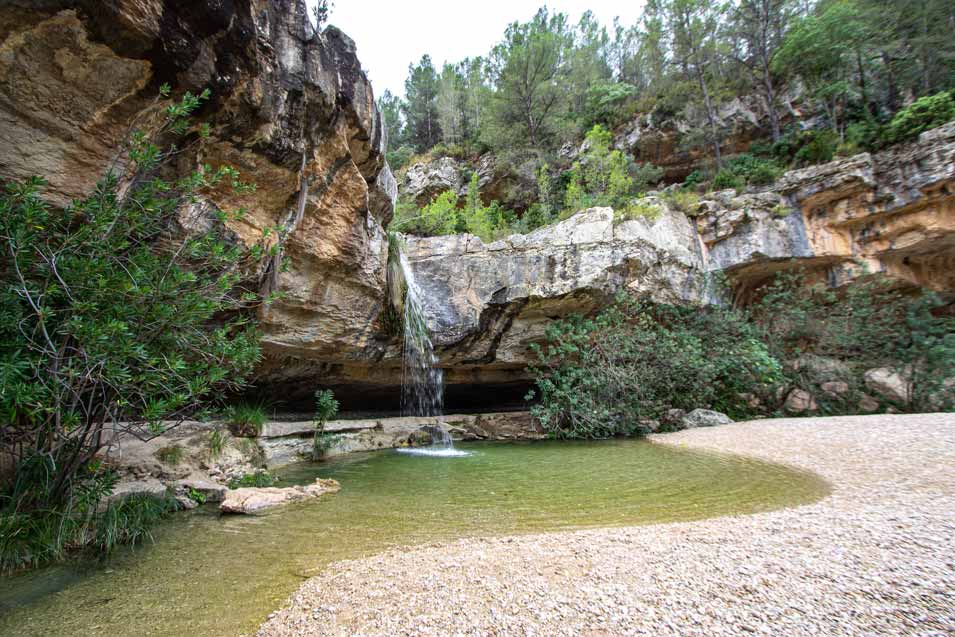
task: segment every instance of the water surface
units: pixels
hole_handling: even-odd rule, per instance
[[[814,475],[778,465],[732,456],[689,451],[643,441],[627,440],[594,443],[462,444],[466,457],[423,457],[389,451],[354,455],[320,463],[305,463],[288,467],[282,474],[287,483],[308,483],[318,476],[339,479],[342,491],[315,501],[291,505],[262,516],[219,516],[212,506],[174,515],[157,530],[155,543],[125,551],[105,565],[80,562],[0,579],[0,635],[149,635],[190,636],[252,634],[269,612],[279,607],[298,585],[331,561],[372,554],[391,547],[468,537],[691,520],[722,515],[752,513],[812,502],[829,492],[826,483]]]

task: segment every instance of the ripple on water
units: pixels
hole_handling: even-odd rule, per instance
[[[35,635],[135,634],[200,636],[249,633],[306,578],[334,560],[355,558],[397,546],[480,536],[667,522],[764,511],[816,501],[828,492],[828,486],[815,475],[779,465],[732,456],[684,450],[643,441],[625,440],[593,443],[463,444],[459,448],[468,455],[447,460],[391,451],[355,455],[321,463],[304,463],[287,467],[281,475],[287,483],[308,483],[318,476],[338,479],[343,489],[337,494],[283,508],[262,516],[219,516],[211,506],[174,516],[157,530],[155,543],[124,552],[104,567],[83,562],[0,580],[0,634]]]

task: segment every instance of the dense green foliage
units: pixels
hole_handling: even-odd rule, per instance
[[[647,433],[647,421],[662,420],[671,408],[691,410],[698,407],[712,407],[734,415],[745,413],[746,402],[739,394],[769,387],[780,379],[780,366],[758,338],[758,332],[742,315],[726,308],[697,309],[653,304],[623,296],[615,304],[592,319],[576,318],[557,322],[548,328],[546,345],[537,348],[539,362],[535,369],[540,400],[531,410],[547,431],[558,437],[591,438]]]
[[[200,189],[229,188],[240,193],[250,189],[232,168],[205,166],[173,182],[161,178],[163,167],[181,148],[162,149],[152,140],[186,135],[192,141],[209,133],[203,126],[191,127],[188,118],[209,95],[188,95],[164,107],[165,122],[154,138],[133,132],[128,145],[129,169],[109,172],[89,196],[59,210],[42,199],[42,179],[6,184],[0,194],[0,414],[0,451],[4,468],[14,467],[17,479],[0,490],[0,515],[24,526],[17,534],[27,543],[41,540],[26,538],[32,527],[86,528],[97,523],[96,504],[111,490],[116,478],[97,456],[118,434],[148,438],[188,416],[215,395],[239,388],[259,357],[258,336],[245,317],[246,309],[258,302],[258,294],[242,289],[242,271],[265,253],[264,247],[244,254],[225,239],[224,222],[242,214],[215,211],[207,224],[185,216],[203,214],[204,206],[193,205]],[[81,536],[64,531],[45,555],[58,555]],[[177,228],[206,227],[206,231],[173,231]],[[123,539],[127,535],[110,532],[108,536]],[[165,86],[160,99],[169,99]]]
[[[521,147],[547,153],[580,136],[598,122],[612,128],[638,113],[683,118],[690,127],[684,134],[684,145],[706,148],[720,171],[722,164],[720,107],[737,97],[759,97],[769,114],[768,131],[773,143],[783,138],[781,95],[798,91],[800,101],[822,116],[822,121],[843,145],[852,124],[861,122],[876,127],[886,124],[905,103],[906,96],[923,97],[955,86],[955,41],[950,37],[953,14],[946,0],[734,0],[722,4],[696,0],[649,0],[640,19],[631,27],[616,22],[609,31],[588,12],[575,24],[565,15],[542,8],[528,21],[509,24],[501,41],[483,58],[472,58],[436,69],[427,55],[410,68],[401,120],[389,119],[393,149],[411,144],[419,154],[441,142],[473,154],[493,149],[498,155]],[[395,104],[396,97],[388,95],[381,105]]]
[[[645,433],[652,421],[665,423],[668,409],[712,408],[736,417],[774,414],[782,409],[784,398],[793,387],[808,390],[819,400],[819,414],[858,413],[861,398],[879,398],[865,387],[864,373],[871,368],[884,367],[897,371],[908,381],[911,400],[893,402],[881,397],[881,407],[909,411],[955,410],[955,389],[950,384],[955,375],[955,319],[937,312],[943,304],[931,293],[909,298],[887,288],[878,280],[864,281],[840,291],[803,285],[804,276],[782,275],[769,285],[750,312],[727,307],[678,308],[625,297],[593,318],[578,317],[557,322],[548,329],[545,345],[537,347],[538,363],[531,371],[536,375],[540,401],[531,409],[544,427],[556,437],[594,438]],[[833,380],[848,386],[837,392],[822,386]]]
[[[231,434],[238,437],[256,437],[268,418],[266,404],[241,402],[230,406],[224,414],[227,425]]]
[[[837,291],[821,285],[807,286],[804,272],[780,274],[764,291],[749,310],[770,352],[779,360],[794,361],[806,360],[807,364],[789,364],[786,371],[788,384],[815,391],[825,380],[840,380],[850,385],[850,391],[838,397],[817,391],[824,413],[855,413],[864,387],[863,376],[866,370],[882,367],[897,369],[909,380],[912,396],[911,403],[891,405],[900,410],[931,411],[954,407],[952,389],[943,384],[955,376],[955,319],[938,311],[945,305],[936,295],[927,293],[912,297],[902,294],[880,279],[864,280]],[[826,361],[839,361],[839,373],[834,373]]]

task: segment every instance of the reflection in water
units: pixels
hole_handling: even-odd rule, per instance
[[[821,478],[786,467],[730,456],[699,453],[629,439],[596,443],[462,444],[469,457],[423,458],[387,451],[290,466],[282,476],[289,483],[308,483],[318,476],[339,479],[343,488],[338,494],[283,508],[263,516],[220,516],[210,507],[175,515],[157,531],[155,543],[122,554],[104,566],[84,563],[0,579],[0,635],[224,635],[251,634],[271,610],[277,609],[302,581],[332,561],[371,554],[391,547],[480,535],[498,535],[590,527],[646,524],[770,510],[815,501],[829,490]]]

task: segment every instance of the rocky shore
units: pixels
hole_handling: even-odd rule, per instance
[[[955,436],[955,414],[762,420],[652,437],[654,442],[750,456],[817,472],[832,484],[832,494],[814,505],[762,514],[685,523],[491,539],[464,539],[452,544],[394,551],[363,560],[336,563],[303,584],[284,609],[272,614],[257,634],[263,637],[298,635],[742,635],[948,635],[955,632]]]

